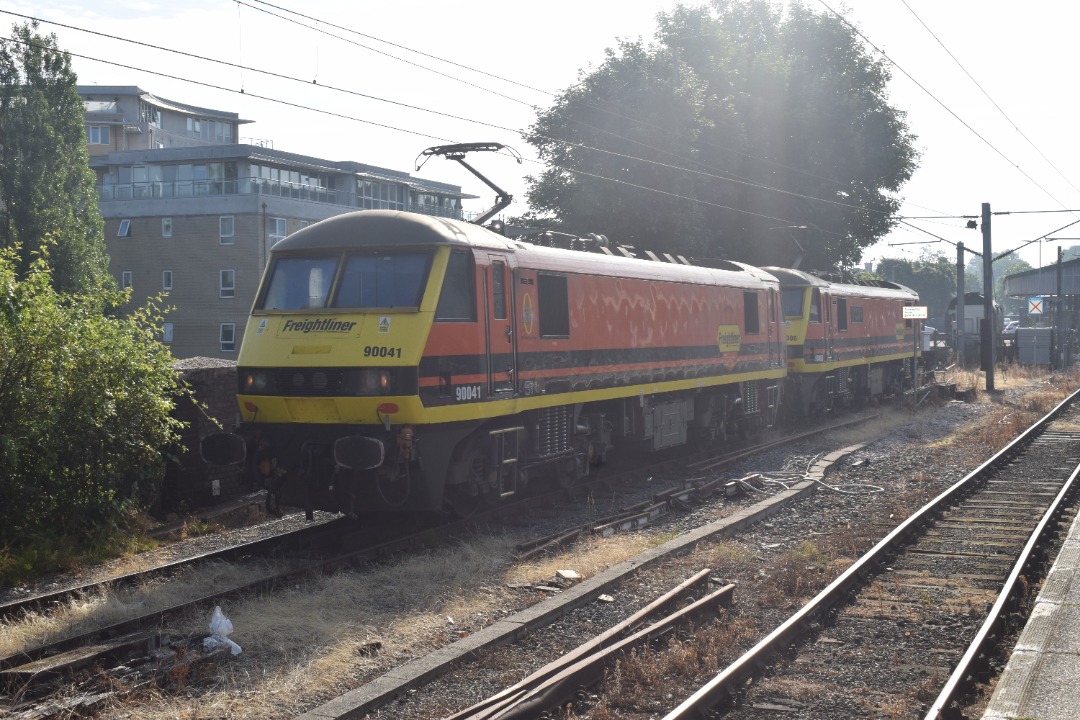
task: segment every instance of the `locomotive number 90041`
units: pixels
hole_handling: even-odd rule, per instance
[[[402,355],[402,351],[400,347],[372,346],[365,346],[363,350],[363,357],[393,357],[400,358]]]
[[[482,399],[481,385],[463,385],[455,387],[455,398],[457,402],[466,401],[478,400]]]

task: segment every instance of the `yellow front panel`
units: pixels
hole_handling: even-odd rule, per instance
[[[337,314],[321,313],[254,315],[249,318],[238,362],[241,367],[364,367],[384,367],[417,365],[425,345],[433,314],[429,312],[385,312],[362,314]]]

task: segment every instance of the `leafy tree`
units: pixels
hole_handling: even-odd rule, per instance
[[[37,24],[14,26],[11,38],[0,38],[0,247],[18,249],[17,273],[25,278],[48,236],[52,238],[51,262],[55,286],[63,292],[94,292],[111,285],[103,235],[103,223],[98,210],[94,173],[89,169],[83,122],[83,103],[76,90],[76,77],[71,68],[69,55],[58,49],[56,35],[37,35]]]
[[[851,27],[832,15],[818,14],[795,2],[785,15],[764,0],[713,0],[709,7],[677,6],[672,13],[658,15],[657,43],[623,42],[608,52],[603,64],[561,95],[550,109],[541,112],[527,136],[550,168],[529,180],[529,203],[541,214],[551,214],[570,230],[607,233],[613,241],[664,250],[737,259],[761,265],[802,262],[802,266],[821,269],[856,264],[863,250],[887,233],[900,200],[894,196],[916,167],[917,155],[903,113],[887,104],[888,68],[868,55]]]
[[[924,251],[916,261],[903,259],[885,258],[876,267],[876,275],[883,279],[899,283],[916,291],[920,298],[920,303],[928,307],[928,318],[944,318],[950,301],[956,296],[956,270],[955,261],[943,253]]]
[[[662,249],[687,253],[705,248],[696,244],[704,237],[705,214],[701,205],[692,201],[701,180],[678,167],[695,154],[692,139],[699,133],[701,94],[694,81],[677,86],[671,82],[671,61],[637,43],[621,43],[619,54],[609,49],[603,66],[562,95],[551,110],[541,114],[529,139],[552,166],[540,179],[530,178],[529,202],[536,211],[553,215],[557,224],[574,233],[600,232],[623,245],[658,248],[658,238],[669,238]]]
[[[99,296],[61,294],[54,289],[45,247],[46,254],[33,262],[23,278],[19,270],[22,260],[12,249],[0,250],[0,514],[0,547],[24,547],[40,536],[84,539],[117,524],[129,509],[142,505],[154,494],[165,470],[162,449],[177,444],[179,424],[170,414],[176,393],[181,391],[168,349],[154,339],[161,320],[152,304],[122,319],[102,315]],[[115,290],[105,301],[119,306],[123,300]]]

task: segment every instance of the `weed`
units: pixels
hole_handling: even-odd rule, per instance
[[[116,528],[88,537],[80,538],[66,536],[34,535],[25,537],[20,547],[0,547],[0,586],[15,585],[32,578],[59,571],[72,570],[86,565],[99,563],[111,558],[122,557],[152,549],[157,545],[156,541],[130,529]]]
[[[805,539],[798,547],[780,556],[773,564],[773,577],[776,588],[790,599],[796,599],[809,591],[823,587],[826,581],[826,571],[829,566],[828,555],[821,547]]]
[[[200,519],[189,522],[185,522],[180,532],[186,537],[196,537],[224,531],[224,528],[220,525],[209,522],[205,520]]]

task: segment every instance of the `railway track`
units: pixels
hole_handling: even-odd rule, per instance
[[[85,710],[101,699],[95,689],[103,683],[122,684],[131,693],[182,667],[208,659],[193,649],[201,643],[201,637],[181,637],[160,629],[169,626],[169,619],[193,611],[209,608],[227,598],[254,592],[266,592],[308,574],[348,564],[360,563],[415,547],[436,544],[468,528],[465,522],[432,528],[379,543],[360,541],[356,530],[343,531],[342,524],[333,522],[282,538],[275,538],[209,553],[187,562],[205,562],[215,559],[246,556],[286,548],[303,548],[307,555],[318,555],[317,559],[289,563],[288,567],[258,580],[223,588],[213,593],[104,626],[78,632],[32,647],[0,660],[0,674],[14,707],[26,707],[58,688],[88,674],[96,676],[96,682],[82,681],[78,707]],[[697,458],[696,467],[714,469],[763,449],[847,425],[863,422],[866,417],[856,417],[808,432],[795,434],[723,457]],[[655,500],[668,511],[684,508],[693,499],[722,489],[715,483],[698,483],[660,494]],[[76,594],[97,591],[92,585],[28,599],[15,606],[20,613],[31,607],[40,613]],[[641,513],[631,512],[597,520],[589,532],[604,534],[640,526],[644,521]],[[659,466],[635,468],[632,472],[641,477],[661,470]],[[493,520],[501,513],[520,512],[521,507],[495,509],[486,519]],[[150,570],[155,575],[174,571],[186,562]],[[132,574],[121,582],[132,584],[145,580],[148,574]],[[611,475],[598,477],[596,484],[613,483],[620,478]],[[535,505],[553,501],[551,496],[530,499]],[[352,547],[344,552],[319,552],[343,546]],[[543,543],[533,543],[533,552],[544,551]],[[643,515],[657,517],[656,502],[652,510]],[[352,537],[352,544],[341,541],[341,537]],[[102,675],[101,668],[114,668]]]
[[[1039,581],[1062,516],[1075,512],[1080,440],[1080,412],[1076,393],[1004,449],[896,528],[804,607],[664,717],[675,720],[721,714],[733,719],[758,717],[764,711],[781,712],[790,717],[825,720],[897,712],[906,717],[917,711],[927,718],[962,717],[961,709],[978,683],[992,671],[995,644],[1000,642],[1009,623],[1022,621],[1012,615],[1030,596],[1029,590]]]
[[[320,544],[319,539],[326,531],[325,524],[331,524],[337,529],[331,531],[331,535],[341,530],[341,519],[332,519],[328,521],[252,540],[234,543],[227,546],[194,553],[182,558],[157,564],[153,567],[111,576],[94,581],[67,585],[48,591],[29,594],[0,603],[0,621],[10,621],[31,612],[48,612],[54,608],[62,606],[74,598],[95,596],[108,587],[119,588],[133,586],[204,563],[217,561],[234,562],[247,557],[265,557],[275,555],[306,552]]]

